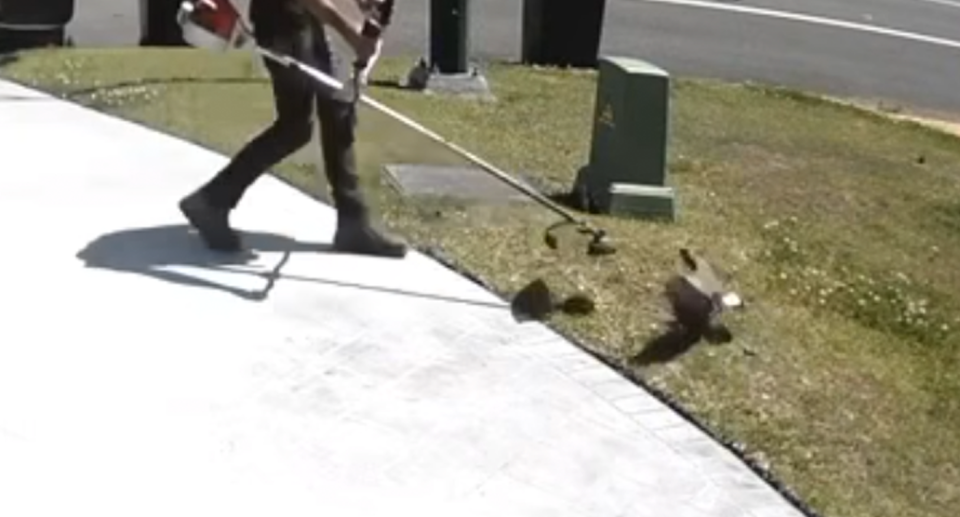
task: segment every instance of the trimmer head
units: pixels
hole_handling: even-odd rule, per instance
[[[587,254],[593,256],[603,256],[615,254],[617,249],[604,230],[596,230],[593,234],[592,238],[588,245]]]
[[[587,254],[591,256],[601,256],[612,255],[617,251],[615,246],[605,231],[601,229],[592,228],[584,223],[580,223],[579,233],[591,235],[591,239],[587,247]],[[544,235],[544,242],[546,246],[553,250],[558,249],[558,241],[553,232],[559,227],[576,223],[567,221],[563,221],[547,228]]]

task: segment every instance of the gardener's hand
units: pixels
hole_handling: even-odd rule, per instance
[[[387,23],[378,16],[367,16],[360,25],[344,12],[338,0],[299,0],[300,4],[321,22],[334,28],[348,43],[354,52],[356,60],[355,64],[358,72],[365,79],[379,57],[382,44],[383,27],[379,23]],[[364,0],[364,9],[374,9],[374,5],[380,5],[382,1],[372,0]]]
[[[375,20],[368,18],[359,32],[357,42],[354,46],[356,56],[355,71],[361,84],[365,85],[369,75],[380,56],[382,49],[383,43],[382,39],[383,29]]]
[[[382,38],[375,38],[361,37],[360,42],[356,47],[355,52],[356,56],[355,67],[355,73],[358,74],[361,84],[366,85],[368,77],[379,58],[382,50]]]

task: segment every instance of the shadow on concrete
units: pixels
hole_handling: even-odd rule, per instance
[[[262,301],[266,299],[278,280],[306,282],[345,288],[359,289],[395,295],[504,310],[509,308],[508,304],[482,301],[388,287],[364,285],[331,279],[282,274],[282,270],[292,253],[337,253],[329,243],[304,243],[288,237],[270,233],[238,231],[247,250],[239,253],[217,253],[206,248],[188,225],[169,225],[123,230],[106,234],[92,241],[75,255],[88,267],[142,275],[181,285],[219,290],[252,301]],[[255,291],[241,289],[164,268],[180,266],[263,278],[266,282],[263,288]],[[249,268],[249,264],[262,252],[282,253],[282,259],[270,270]]]
[[[139,274],[157,279],[188,286],[203,287],[222,291],[257,302],[266,299],[291,252],[316,252],[330,250],[329,244],[302,243],[291,238],[269,233],[240,231],[246,250],[239,253],[217,253],[207,249],[197,235],[186,225],[171,225],[123,230],[103,235],[92,241],[76,255],[87,267]],[[244,290],[164,268],[173,266],[190,267],[231,272],[264,277],[267,281],[262,289],[255,291]],[[258,252],[284,252],[283,260],[271,271],[237,270],[230,268],[246,265],[256,258]]]

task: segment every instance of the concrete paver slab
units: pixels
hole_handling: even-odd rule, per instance
[[[503,301],[419,253],[399,261],[335,255],[317,250],[333,236],[334,212],[273,178],[262,179],[233,219],[247,234],[255,256],[228,259],[206,252],[180,221],[175,201],[225,162],[225,158],[182,141],[60,101],[0,103],[0,220],[3,227],[0,260],[7,297],[0,327],[0,515],[15,517],[78,515],[117,516],[374,516],[379,515],[752,517],[801,514],[729,453],[653,398],[542,325],[515,323]],[[19,90],[0,82],[0,92]]]

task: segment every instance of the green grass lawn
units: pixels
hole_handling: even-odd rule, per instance
[[[780,89],[679,79],[674,79],[669,167],[681,200],[681,219],[675,224],[593,217],[616,238],[621,252],[609,258],[585,257],[576,236],[562,237],[558,252],[541,245],[541,227],[555,217],[534,205],[494,206],[471,203],[400,198],[379,179],[382,164],[399,162],[462,163],[458,158],[374,111],[361,113],[361,164],[386,222],[418,244],[435,246],[506,294],[541,276],[559,291],[585,290],[598,301],[599,312],[586,318],[557,315],[554,325],[671,395],[713,429],[746,445],[747,451],[819,511],[835,517],[953,517],[960,500],[960,267],[960,139],[908,122],[898,122],[863,110]],[[0,69],[1,74],[229,153],[272,119],[271,96],[249,55],[219,56],[193,51],[71,50],[32,52]],[[566,188],[587,157],[595,88],[594,73],[538,70],[495,64],[486,72],[499,102],[491,103],[424,95],[385,88],[371,88],[370,94],[501,166],[540,178],[543,184]],[[676,268],[677,248],[686,244],[725,265],[750,303],[749,310],[729,320],[736,339],[726,346],[701,346],[667,364],[640,364],[634,359],[656,332],[660,285]],[[276,172],[320,194],[312,148],[289,159]],[[398,79],[412,61],[387,60],[376,69],[376,79]],[[109,87],[144,80],[142,85]]]

